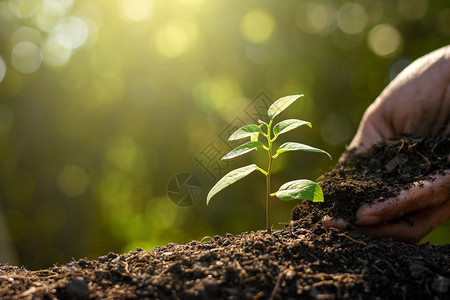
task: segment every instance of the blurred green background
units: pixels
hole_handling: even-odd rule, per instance
[[[120,253],[140,247],[146,250],[172,242],[182,243],[212,235],[265,229],[264,202],[264,176],[253,175],[220,194],[206,207],[206,193],[220,174],[234,167],[243,166],[251,160],[264,161],[264,154],[256,152],[227,166],[219,166],[216,157],[230,148],[223,138],[233,126],[255,120],[250,111],[259,111],[263,104],[286,95],[302,93],[306,96],[282,115],[312,121],[313,129],[302,128],[287,134],[284,140],[299,141],[327,150],[335,159],[331,162],[324,156],[308,153],[286,155],[275,163],[275,172],[284,166],[286,171],[274,173],[274,188],[286,181],[301,178],[315,179],[334,165],[354,134],[363,112],[395,75],[413,60],[448,43],[450,36],[450,3],[446,0],[283,1],[187,0],[10,0],[0,2],[0,168],[1,252],[4,261],[34,269],[47,267],[83,257],[94,259],[111,251]],[[168,197],[168,190],[174,190],[169,181],[182,172],[195,175],[193,196],[197,202],[189,207],[176,206]],[[273,201],[273,221],[275,229],[290,221],[290,210],[296,203]],[[434,243],[450,243],[450,226],[447,222],[426,239]],[[180,194],[190,190],[182,187]]]

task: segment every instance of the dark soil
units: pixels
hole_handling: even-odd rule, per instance
[[[425,180],[432,180],[434,174],[443,174],[445,170],[450,170],[450,162],[448,158],[450,154],[450,135],[444,136],[432,136],[424,138],[405,135],[401,137],[377,143],[366,152],[356,154],[351,151],[346,153],[346,159],[337,164],[331,172],[325,174],[323,179],[320,183],[323,189],[325,201],[314,208],[318,217],[325,215],[341,218],[354,222],[357,209],[363,204],[375,202],[398,195],[401,190],[405,190],[411,187],[413,183]],[[299,218],[294,212],[294,220]]]
[[[29,271],[20,268],[3,266],[0,272],[0,297],[4,299],[16,297],[20,299],[34,298],[61,299],[111,298],[120,299],[130,298],[171,299],[388,299],[449,299],[450,271],[450,246],[412,245],[388,240],[373,241],[356,233],[325,229],[321,226],[297,221],[290,226],[271,235],[261,232],[224,237],[218,236],[207,242],[202,243],[195,241],[185,245],[170,244],[151,251],[144,251],[140,249],[120,255],[112,253],[93,261],[83,259],[62,266],[40,271]]]
[[[437,138],[432,146],[426,140],[406,137],[372,147],[368,156],[350,154],[354,160],[354,164],[342,163],[325,177],[322,183],[329,204],[311,214],[307,214],[305,209],[296,208],[293,213],[294,220],[288,226],[269,235],[263,231],[223,237],[217,236],[205,242],[194,241],[184,245],[172,244],[149,251],[138,250],[120,255],[110,253],[95,260],[83,259],[45,270],[35,271],[4,265],[0,267],[0,299],[102,299],[106,298],[115,299],[137,298],[142,299],[450,299],[450,245],[434,246],[428,244],[417,246],[391,240],[372,240],[356,232],[324,228],[317,220],[324,212],[338,216],[353,216],[361,197],[365,202],[394,195],[413,182],[427,177],[432,172],[440,172],[449,165],[446,156],[450,148],[448,138]],[[342,202],[344,198],[347,202],[351,194],[354,207]],[[385,178],[396,177],[396,182],[385,183]],[[337,205],[345,205],[345,209],[339,210]]]

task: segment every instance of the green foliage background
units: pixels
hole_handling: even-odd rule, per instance
[[[286,95],[302,93],[306,96],[284,113],[284,118],[297,118],[313,122],[313,129],[303,128],[287,134],[285,140],[294,140],[327,150],[336,159],[332,162],[312,153],[287,155],[274,166],[273,189],[285,181],[301,178],[315,179],[334,165],[355,132],[363,112],[395,75],[411,61],[448,43],[450,36],[450,6],[447,0],[276,1],[194,0],[45,0],[39,1],[12,0],[0,2],[0,205],[16,258],[13,262],[35,269],[84,257],[95,258],[111,251],[122,252],[139,247],[147,250],[172,242],[181,243],[211,235],[264,229],[264,176],[253,175],[217,196],[208,208],[205,204],[206,192],[213,185],[194,161],[210,143],[225,153],[228,149],[218,136],[237,117],[243,118],[243,111],[262,92],[273,100]],[[194,173],[201,182],[203,192],[199,202],[188,208],[177,207],[166,197],[169,179],[180,172]],[[273,201],[273,224],[280,229],[280,222],[288,222],[293,203]],[[426,239],[435,243],[449,243],[450,227],[447,222]],[[257,152],[250,158],[237,160],[230,168],[266,159]],[[283,166],[286,171],[276,173]]]

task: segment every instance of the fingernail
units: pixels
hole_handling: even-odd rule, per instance
[[[373,215],[367,214],[362,217],[355,222],[358,225],[373,225],[381,222],[381,218],[379,216],[375,215]]]

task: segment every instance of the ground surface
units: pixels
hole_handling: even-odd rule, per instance
[[[68,299],[104,298],[217,299],[293,299],[302,297],[316,299],[449,299],[450,271],[450,246],[433,246],[429,245],[415,246],[393,241],[371,241],[357,233],[325,229],[320,226],[310,227],[297,221],[286,228],[269,235],[262,232],[223,237],[217,236],[206,242],[194,242],[184,245],[170,244],[150,252],[139,250],[119,255],[111,253],[93,261],[83,259],[60,267],[39,271],[29,271],[13,267],[3,266],[0,271],[1,276],[0,297],[4,299],[14,296],[21,299],[36,297]]]
[[[407,187],[414,181],[429,177],[431,172],[437,172],[448,167],[447,157],[450,146],[448,137],[436,139],[432,142],[405,137],[399,140],[378,145],[370,150],[369,158],[380,156],[378,166],[375,161],[363,156],[355,156],[353,164],[339,164],[336,169],[325,176],[322,185],[329,203],[310,214],[310,208],[298,207],[293,211],[293,220],[290,225],[269,235],[264,232],[248,233],[237,236],[215,237],[203,242],[194,241],[184,245],[171,244],[151,251],[136,250],[122,255],[110,253],[95,260],[82,259],[65,265],[38,271],[8,266],[0,266],[0,298],[33,299],[139,298],[162,299],[378,299],[450,299],[450,245],[438,246],[427,245],[416,246],[390,240],[372,240],[355,232],[323,228],[318,220],[323,213],[350,218],[361,203],[396,194],[399,189]],[[339,201],[349,200],[349,195],[353,195],[350,205]],[[422,160],[412,159],[417,151]],[[339,209],[344,204],[345,209]]]

